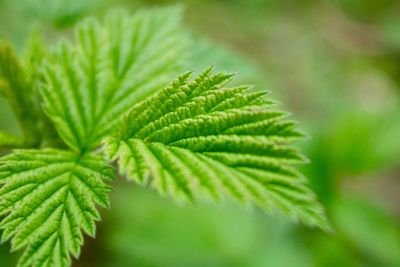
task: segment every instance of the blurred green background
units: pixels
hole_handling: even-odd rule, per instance
[[[283,108],[291,111],[311,138],[300,145],[312,163],[301,168],[310,179],[310,185],[319,195],[336,230],[334,235],[290,223],[278,215],[268,215],[256,209],[249,211],[229,202],[217,207],[207,205],[179,206],[133,184],[119,181],[112,196],[112,210],[102,210],[104,221],[99,224],[96,240],[87,237],[81,258],[73,266],[80,267],[296,267],[318,266],[391,267],[400,266],[400,1],[392,0],[280,0],[182,0],[185,10],[185,25],[195,40],[191,47],[190,69],[199,70],[213,63],[219,69],[238,73],[238,80],[272,92],[271,97],[280,101]],[[108,10],[118,6],[133,11],[143,6],[172,4],[180,1],[158,0],[148,1],[72,0],[0,0],[0,37],[9,39],[21,52],[32,29],[44,32],[49,42],[69,33],[76,22],[88,15],[100,16]],[[17,132],[16,124],[4,99],[0,99],[0,131]],[[10,254],[8,244],[2,244],[0,248],[0,267],[15,266],[17,253]]]

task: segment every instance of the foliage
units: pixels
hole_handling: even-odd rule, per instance
[[[95,235],[95,221],[101,219],[95,204],[108,208],[108,192],[112,189],[105,182],[114,179],[114,171],[110,164],[115,159],[117,169],[130,180],[154,187],[163,195],[168,194],[177,200],[186,202],[203,199],[206,195],[216,201],[226,194],[245,204],[254,203],[267,211],[278,210],[294,221],[299,221],[331,231],[322,208],[311,191],[304,184],[306,179],[291,166],[305,161],[304,157],[290,144],[303,136],[294,122],[285,119],[285,113],[271,109],[273,102],[265,98],[265,92],[250,92],[248,86],[226,87],[232,76],[223,73],[213,74],[211,67],[192,81],[188,72],[167,85],[181,70],[186,53],[187,36],[180,26],[180,8],[174,8],[141,10],[133,16],[121,11],[114,12],[106,16],[104,23],[90,18],[76,26],[73,42],[63,40],[48,52],[42,43],[33,41],[27,53],[26,66],[20,63],[11,48],[4,43],[0,51],[0,74],[3,94],[10,102],[23,130],[23,139],[30,142],[17,142],[17,137],[2,134],[4,147],[21,147],[0,159],[0,208],[2,241],[11,240],[12,250],[24,249],[18,266],[70,266],[71,256],[78,257],[83,240],[82,231],[91,236]],[[102,158],[103,149],[108,160]],[[105,138],[105,149],[100,145]]]
[[[183,70],[194,70],[197,74],[211,64],[215,64],[215,70],[239,73],[230,84],[235,85],[254,83],[260,88],[273,88],[273,98],[284,102],[285,108],[292,111],[312,138],[301,143],[302,149],[313,163],[299,167],[311,181],[309,185],[326,207],[337,233],[328,235],[266,215],[257,210],[250,214],[235,205],[214,206],[213,204],[175,205],[158,197],[153,191],[139,188],[134,189],[121,179],[113,183],[115,190],[111,195],[112,211],[101,210],[103,221],[98,225],[96,241],[87,237],[79,261],[72,266],[133,266],[138,267],[161,266],[219,266],[286,267],[301,266],[400,267],[398,255],[400,241],[399,212],[399,123],[398,116],[400,79],[399,72],[399,1],[307,1],[238,0],[226,1],[185,0],[185,24],[197,38],[190,44],[190,64]],[[2,0],[0,4],[0,35],[11,41],[18,54],[22,55],[28,33],[33,28],[43,31],[46,41],[45,52],[53,50],[46,45],[74,31],[70,27],[87,14],[101,16],[110,7],[121,5],[123,9],[134,10],[141,5],[166,4],[177,0],[90,0],[86,1],[68,0]],[[0,140],[6,140],[0,147],[0,153],[9,153],[8,148],[27,146],[8,103],[0,96]],[[55,130],[49,131],[53,124],[48,122],[39,131],[39,136],[46,130],[47,136],[41,143],[41,147],[66,147]],[[9,242],[0,245],[0,266],[15,266],[19,253],[9,254]],[[38,69],[30,65],[31,60],[22,57],[20,65],[28,77]],[[36,57],[40,54],[36,48],[29,48]]]
[[[192,201],[207,196],[215,200],[220,200],[222,193],[227,194],[241,202],[248,203],[253,202],[265,209],[277,208],[295,220],[299,219],[311,225],[327,226],[321,207],[315,205],[315,197],[303,184],[305,179],[288,164],[301,163],[305,160],[298,152],[287,144],[303,136],[296,128],[293,122],[282,119],[284,113],[270,109],[271,102],[264,100],[264,93],[255,92],[249,93],[247,87],[243,86],[229,88],[224,86],[232,77],[221,73],[213,75],[209,69],[190,81],[190,74],[184,74],[169,86],[151,98],[136,105],[127,115],[117,136],[108,140],[106,151],[111,160],[119,159],[118,163],[121,172],[129,178],[143,184],[149,184],[163,194],[168,194],[183,201]]]
[[[19,266],[68,266],[71,262],[69,255],[79,256],[83,238],[81,230],[91,236],[95,236],[95,221],[101,218],[95,206],[97,204],[107,208],[109,204],[107,193],[112,189],[103,182],[114,179],[113,169],[104,162],[101,157],[92,155],[79,156],[72,152],[52,149],[43,149],[41,150],[17,150],[1,159],[0,176],[0,181],[3,185],[0,190],[0,215],[7,215],[0,224],[0,228],[4,230],[2,236],[2,242],[12,239],[12,250],[25,249],[24,254],[20,257]]]

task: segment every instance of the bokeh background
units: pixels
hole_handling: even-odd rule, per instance
[[[180,2],[167,0],[139,1],[125,0],[0,0],[0,37],[10,40],[21,52],[32,30],[43,32],[50,43],[63,35],[68,35],[76,22],[88,15],[100,16],[110,9],[120,7],[133,11],[143,6],[183,4],[185,12],[184,25],[196,41],[192,44],[188,69],[199,70],[213,63],[217,69],[238,73],[237,80],[271,92],[271,97],[280,101],[282,108],[291,111],[311,138],[299,145],[313,163],[301,167],[310,180],[310,185],[319,196],[336,231],[333,235],[291,223],[278,215],[268,215],[256,209],[249,211],[229,202],[220,206],[199,205],[182,207],[121,179],[112,195],[112,210],[101,210],[104,220],[99,224],[96,240],[86,238],[81,259],[74,262],[74,267],[304,267],[312,266],[400,267],[400,1],[396,0],[190,0]],[[16,124],[4,99],[0,99],[0,130],[18,133]],[[0,249],[0,267],[14,266],[19,253],[10,253],[8,244],[1,244]]]

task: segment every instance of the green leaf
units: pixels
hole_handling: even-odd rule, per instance
[[[2,186],[0,190],[0,216],[3,216],[0,227],[3,231],[2,243],[11,239],[12,250],[25,249],[18,266],[69,266],[71,262],[71,254],[75,257],[79,256],[80,248],[83,243],[82,230],[90,236],[95,236],[95,221],[100,220],[100,216],[94,205],[98,204],[107,208],[109,204],[107,193],[112,189],[103,181],[114,179],[112,168],[96,155],[79,156],[72,152],[49,149],[42,150],[19,150],[0,159],[0,182]]]
[[[26,145],[26,141],[24,138],[16,136],[0,131],[0,148],[16,148],[23,147]]]
[[[176,8],[142,10],[131,16],[124,12],[116,12],[107,17],[104,23],[91,19],[79,24],[75,33],[76,43],[62,42],[46,70],[46,84],[43,90],[43,96],[45,100],[45,111],[55,124],[58,132],[67,145],[77,151],[86,152],[98,146],[103,138],[113,132],[123,115],[130,107],[166,85],[176,74],[182,64],[183,50],[185,39],[180,28],[180,9]]]
[[[37,115],[33,99],[33,94],[25,71],[20,64],[19,60],[15,52],[9,44],[1,40],[0,45],[0,94],[4,96],[9,102],[14,112],[27,141],[33,145],[39,142],[38,138]]]
[[[118,165],[121,172],[131,179],[141,184],[149,185],[157,190],[163,195],[170,195],[179,201],[188,202],[206,198],[218,200],[224,195],[228,195],[242,203],[248,204],[253,203],[266,210],[277,209],[295,221],[300,220],[310,225],[330,230],[322,208],[317,202],[313,193],[304,185],[305,179],[291,165],[305,162],[304,158],[296,149],[289,145],[293,141],[303,137],[302,133],[297,130],[294,122],[284,119],[285,113],[270,109],[271,102],[264,99],[264,93],[249,91],[247,86],[242,86],[230,88],[225,86],[232,76],[221,73],[213,75],[209,69],[194,80],[190,80],[190,74],[183,75],[162,91],[147,100],[135,105],[123,122],[118,134],[105,142],[105,154],[112,160],[118,159]]]
[[[26,72],[33,95],[35,103],[42,103],[43,101],[40,93],[40,89],[45,82],[44,65],[49,56],[50,56],[46,49],[47,49],[42,38],[40,31],[33,31],[30,36],[27,42],[24,53],[24,64]],[[37,116],[40,123],[36,122],[40,127],[41,141],[41,145],[45,147],[65,147],[56,130],[54,125],[45,113],[42,108],[37,108]]]

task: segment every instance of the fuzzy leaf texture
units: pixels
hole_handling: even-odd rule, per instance
[[[79,24],[75,30],[75,43],[62,42],[53,56],[45,71],[46,82],[42,91],[45,104],[45,111],[54,123],[59,134],[66,144],[75,151],[85,152],[91,150],[100,144],[101,140],[115,129],[123,114],[134,104],[163,87],[178,74],[183,61],[185,42],[184,32],[180,28],[180,9],[173,7],[164,9],[153,9],[137,11],[133,17],[121,11],[108,15],[103,23],[90,19]]]
[[[0,227],[3,231],[2,242],[11,240],[12,250],[25,249],[19,261],[18,266],[69,266],[71,262],[71,254],[78,258],[83,242],[82,230],[90,236],[95,236],[95,221],[99,220],[100,216],[96,208],[96,204],[108,208],[109,203],[107,194],[111,189],[104,181],[114,179],[113,169],[100,158],[94,155],[78,156],[73,152],[51,149],[41,150],[18,150],[0,159],[0,212],[0,216],[4,217],[0,224]]]
[[[248,86],[226,87],[232,76],[221,73],[213,75],[209,69],[192,81],[191,74],[185,74],[154,96],[136,105],[125,118],[117,135],[105,141],[105,151],[110,160],[118,160],[118,166],[121,173],[140,184],[150,185],[163,195],[168,195],[180,201],[189,202],[207,198],[218,201],[226,194],[242,203],[249,204],[253,203],[268,211],[276,209],[295,221],[299,220],[309,225],[321,227],[326,230],[331,230],[322,207],[316,200],[315,196],[304,184],[306,179],[291,165],[305,162],[304,158],[290,143],[304,136],[297,130],[294,122],[285,119],[285,113],[271,109],[271,102],[264,99],[264,93],[249,91]]]

